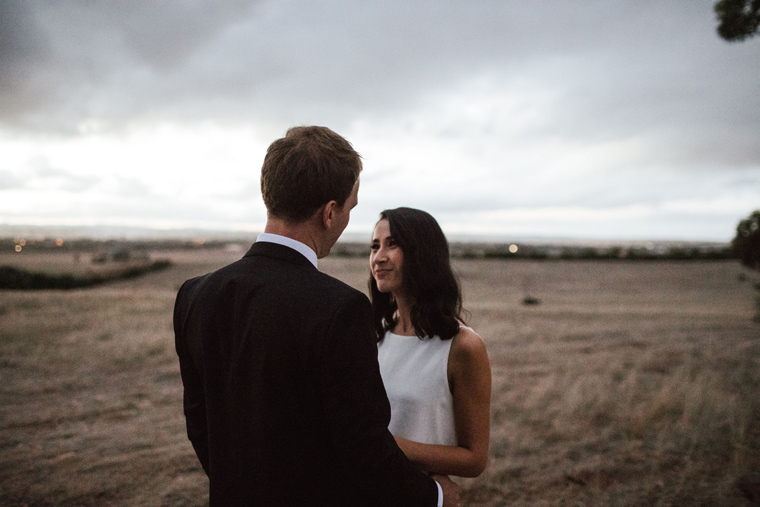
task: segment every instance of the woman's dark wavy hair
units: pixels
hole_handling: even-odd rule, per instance
[[[464,325],[461,290],[458,281],[452,270],[448,243],[444,234],[436,220],[428,213],[417,209],[403,207],[381,212],[379,220],[388,219],[390,233],[403,253],[402,282],[412,301],[411,322],[419,338],[438,336],[444,340],[452,339],[458,332],[461,321]],[[396,324],[395,314],[397,305],[391,294],[379,292],[374,276],[370,274],[369,285],[373,310],[373,322],[379,339]]]

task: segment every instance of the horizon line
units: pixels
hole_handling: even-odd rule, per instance
[[[23,224],[0,224],[0,237],[9,235],[14,236],[20,235],[42,237],[60,236],[66,234],[80,238],[108,240],[140,240],[179,239],[195,240],[201,238],[206,240],[251,241],[264,230],[232,230],[197,227],[156,228],[143,226],[113,225],[45,225]],[[572,243],[616,244],[621,243],[643,244],[650,243],[729,244],[731,240],[683,238],[655,238],[637,237],[633,238],[615,237],[560,236],[495,233],[491,234],[479,234],[447,233],[446,238],[453,243]],[[337,242],[344,243],[358,243],[369,242],[370,234],[347,231],[342,234]]]

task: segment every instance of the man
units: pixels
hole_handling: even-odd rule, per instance
[[[184,388],[184,406],[188,435],[210,482],[210,505],[301,506],[400,506],[419,507],[458,504],[458,487],[446,477],[436,477],[437,484],[404,457],[387,428],[391,413],[379,371],[369,300],[361,293],[317,270],[317,259],[326,256],[348,223],[351,210],[357,203],[361,158],[346,140],[325,127],[296,127],[269,147],[262,169],[261,188],[268,215],[265,231],[242,259],[215,272],[186,281],[178,293],[174,315],[175,338]]]

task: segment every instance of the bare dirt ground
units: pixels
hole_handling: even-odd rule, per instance
[[[490,466],[480,478],[460,481],[466,505],[760,505],[760,324],[754,322],[757,275],[732,262],[650,262],[457,260],[471,324],[487,341],[494,377]],[[206,506],[208,483],[185,436],[178,365],[173,347],[171,317],[175,292],[184,279],[210,271],[241,256],[240,252],[202,251],[154,252],[153,258],[171,257],[174,267],[144,277],[83,290],[26,292],[0,291],[0,505],[151,505]],[[365,290],[367,270],[365,259],[329,258],[320,261],[321,269]],[[64,270],[71,257],[2,256],[0,262],[40,269]],[[527,294],[541,301],[536,305],[521,304]]]

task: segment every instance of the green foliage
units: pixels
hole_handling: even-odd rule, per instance
[[[752,269],[760,269],[760,210],[756,210],[747,217],[740,221],[736,230],[736,235],[732,241],[732,247],[735,253],[744,265]]]
[[[714,6],[714,10],[717,16],[719,23],[717,30],[718,34],[724,39],[730,42],[736,42],[744,40],[760,33],[760,0],[719,0]]]

